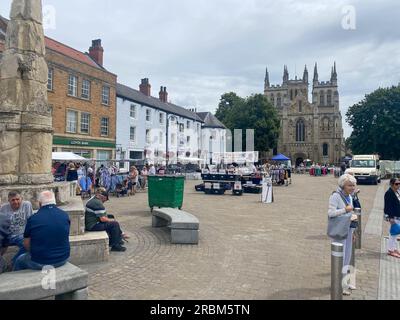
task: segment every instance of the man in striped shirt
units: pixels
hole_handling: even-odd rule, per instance
[[[119,223],[108,217],[106,210],[103,204],[104,202],[108,201],[108,195],[107,191],[103,188],[99,188],[96,192],[95,196],[89,200],[86,205],[85,220],[85,226],[87,231],[106,231],[109,237],[109,244],[111,248],[111,251],[122,252],[126,251],[126,248],[122,246],[123,242],[124,236],[121,230]]]

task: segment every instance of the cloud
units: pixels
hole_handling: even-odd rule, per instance
[[[364,95],[381,86],[390,86],[399,82],[400,57],[400,23],[397,17],[400,7],[400,2],[395,0],[336,0],[279,0],[220,0],[216,1],[196,0],[121,0],[117,1],[105,0],[65,1],[45,0],[43,5],[53,5],[56,10],[56,29],[45,31],[49,36],[80,50],[87,51],[92,39],[101,38],[105,51],[105,67],[117,74],[121,83],[137,88],[141,78],[149,77],[153,88],[153,95],[157,96],[159,86],[167,86],[171,101],[182,106],[196,107],[204,111],[215,111],[221,95],[226,92],[234,91],[243,96],[263,92],[264,66],[269,66],[271,82],[278,83],[282,81],[283,64],[288,64],[291,77],[302,75],[304,64],[308,65],[311,77],[314,63],[318,62],[321,80],[328,80],[333,62],[337,61],[342,114],[344,119],[348,107],[362,99]],[[356,17],[356,30],[346,30],[342,29],[343,8],[349,5],[354,6]],[[8,17],[11,0],[3,0],[0,13]],[[345,130],[347,136],[352,132],[346,124]]]

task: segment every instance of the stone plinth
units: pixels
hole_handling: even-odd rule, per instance
[[[85,232],[85,208],[83,204],[82,199],[79,197],[70,198],[68,204],[61,206],[59,206],[60,209],[66,211],[68,214],[70,218],[71,223],[70,228],[70,235],[73,236],[83,235]]]
[[[39,208],[38,197],[42,191],[50,190],[54,192],[56,196],[57,204],[65,204],[69,202],[71,198],[75,197],[75,191],[73,186],[76,185],[68,182],[55,182],[55,183],[39,185],[6,185],[0,187],[0,197],[1,203],[6,203],[8,200],[8,193],[11,191],[19,191],[21,194],[24,200],[29,201],[32,203],[34,210],[38,210]]]
[[[109,255],[109,240],[108,236],[106,232],[87,232],[83,235],[79,236],[74,236],[70,237],[71,255],[70,262],[74,264],[79,265],[108,261]]]

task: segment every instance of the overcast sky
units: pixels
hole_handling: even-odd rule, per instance
[[[263,92],[265,68],[269,67],[271,84],[282,83],[283,65],[287,63],[291,78],[302,75],[306,63],[312,80],[313,64],[318,61],[320,80],[329,80],[332,63],[337,62],[341,107],[343,118],[349,106],[359,101],[368,93],[379,87],[398,85],[400,78],[400,1],[396,0],[302,0],[150,0],[43,0],[45,8],[55,7],[55,28],[47,27],[46,35],[82,51],[88,51],[92,39],[101,38],[105,50],[104,65],[110,71],[118,75],[119,82],[137,89],[141,78],[149,78],[152,86],[152,95],[157,97],[160,86],[167,86],[170,101],[185,107],[195,107],[200,111],[215,111],[222,93],[233,91],[243,96]],[[1,0],[0,14],[8,18],[11,0]],[[350,128],[345,125],[345,136],[350,134]],[[47,14],[49,26],[52,17]]]

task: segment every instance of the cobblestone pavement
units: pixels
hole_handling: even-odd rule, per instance
[[[275,204],[261,204],[259,195],[246,195],[242,197],[205,195],[194,191],[194,187],[199,181],[186,182],[184,209],[200,219],[200,241],[199,246],[170,245],[168,229],[151,229],[151,215],[147,203],[147,193],[139,193],[134,197],[113,199],[106,205],[109,213],[115,214],[126,232],[132,236],[125,253],[111,253],[109,262],[89,265],[81,267],[89,272],[89,293],[91,299],[223,299],[330,299],[330,242],[326,235],[328,197],[337,188],[336,180],[332,177],[312,177],[305,175],[295,175],[291,186],[274,188]],[[357,284],[359,289],[348,299],[377,299],[378,291],[381,239],[376,235],[365,235],[363,250],[357,251]],[[375,198],[377,186],[360,186],[364,216],[363,225],[367,223]]]

